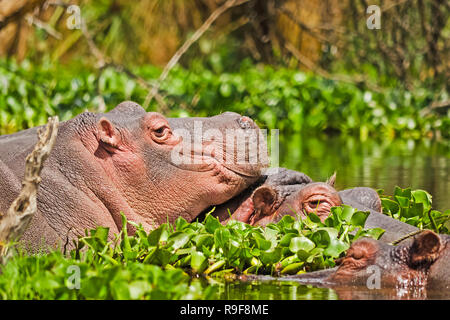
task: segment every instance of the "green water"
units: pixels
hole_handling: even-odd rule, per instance
[[[336,188],[340,190],[357,186],[364,186],[385,190],[385,194],[392,194],[395,186],[427,190],[433,197],[433,208],[441,211],[450,209],[450,142],[440,143],[428,141],[417,142],[412,140],[390,141],[362,141],[349,137],[307,136],[293,135],[285,135],[280,132],[280,152],[279,162],[280,166],[298,170],[308,174],[314,181],[324,181],[337,170]],[[365,299],[450,299],[449,293],[445,295],[441,292],[427,292],[423,289],[417,290],[404,290],[386,289],[372,290],[365,288],[320,288],[302,285],[293,281],[260,280],[244,281],[217,281],[207,284],[217,286],[217,299],[255,300],[264,299],[287,300],[306,300]]]
[[[403,188],[422,189],[428,191],[432,196],[433,209],[442,211],[450,209],[450,142],[438,143],[427,140],[419,142],[412,140],[378,141],[370,140],[364,142],[350,137],[305,136],[284,134],[280,133],[280,166],[298,170],[308,174],[314,181],[324,181],[336,171],[337,175],[336,188],[339,190],[359,186],[371,187],[377,189],[384,189],[385,194],[392,195],[395,185]]]
[[[244,280],[227,280],[214,278],[206,279],[194,279],[194,281],[200,282],[201,288],[214,287],[215,292],[211,299],[220,300],[239,300],[243,301],[248,300],[401,300],[450,299],[450,292],[443,290],[432,290],[424,288],[411,288],[407,289],[399,288],[374,288],[370,289],[364,286],[343,286],[331,288],[321,287],[317,287],[310,285],[304,285],[289,279],[277,278],[265,276],[255,276],[260,279]]]
[[[293,281],[255,281],[242,281],[226,282],[222,285],[218,287],[218,295],[219,299],[232,300],[334,300],[338,299],[338,295],[333,289],[325,288],[317,288],[310,286],[301,285]]]
[[[369,289],[366,287],[349,287],[323,288],[306,285],[302,285],[294,281],[260,280],[254,280],[250,281],[237,281],[216,283],[217,289],[217,299],[226,300],[387,300],[403,300],[450,299],[450,293],[440,290],[428,291],[424,288],[417,288],[408,290],[391,288]]]

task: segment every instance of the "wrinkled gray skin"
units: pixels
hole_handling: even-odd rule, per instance
[[[365,223],[365,228],[372,228],[379,227],[386,231],[379,240],[387,243],[397,240],[401,237],[417,230],[417,228],[387,216],[381,213],[381,201],[376,191],[366,187],[357,187],[337,192],[333,187],[335,181],[325,183],[313,182],[311,178],[304,174],[293,170],[282,168],[272,168],[267,170],[263,176],[245,191],[223,204],[216,207],[212,215],[218,217],[220,221],[226,221],[232,214],[231,218],[254,225],[265,225],[270,222],[277,222],[285,215],[295,215],[304,209],[310,195],[321,194],[321,205],[330,204],[324,208],[329,210],[329,206],[344,204],[349,205],[357,209],[371,212]],[[275,195],[268,206],[267,196],[263,199],[265,203],[258,205],[260,198],[254,197],[262,188],[264,192],[269,188]],[[266,209],[265,214],[258,217],[258,208]],[[206,211],[199,218],[200,222],[204,215]],[[318,215],[322,220],[327,217]]]
[[[373,239],[366,238],[357,240],[347,252],[345,257],[338,261],[339,266],[334,268],[295,276],[289,276],[284,279],[293,279],[302,283],[330,287],[342,288],[346,286],[360,287],[385,290],[393,288],[401,299],[406,292],[410,294],[405,298],[427,298],[427,290],[442,298],[450,299],[450,235],[438,235],[429,229],[396,247]],[[380,280],[377,285],[374,279],[376,271]],[[444,296],[438,293],[447,292]]]
[[[248,163],[240,164],[232,163],[235,155],[229,145],[232,140],[205,138],[205,132],[212,129],[217,134],[225,136],[226,130],[233,129],[236,135],[243,136],[252,130],[260,131],[251,119],[229,112],[209,118],[190,118],[168,119],[157,113],[146,111],[134,102],[124,102],[106,114],[83,113],[72,119],[61,123],[55,145],[42,171],[42,179],[37,196],[38,210],[22,238],[23,243],[30,244],[32,249],[38,249],[43,245],[48,246],[63,245],[68,238],[84,235],[84,230],[101,226],[110,227],[110,235],[119,232],[122,226],[120,211],[124,212],[129,221],[140,223],[148,230],[168,220],[172,222],[179,216],[191,221],[208,206],[225,202],[245,189],[259,178],[261,170],[266,164],[264,159],[253,164]],[[5,212],[19,192],[24,172],[25,158],[33,148],[37,140],[37,127],[0,137],[0,211]],[[261,150],[265,150],[265,141],[261,141]],[[259,144],[253,137],[249,143]]]

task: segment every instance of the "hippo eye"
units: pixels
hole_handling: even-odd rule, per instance
[[[162,128],[156,129],[154,132],[156,133],[154,134],[161,135],[164,133],[165,127],[160,127]]]
[[[160,139],[164,138],[169,134],[170,130],[167,126],[163,126],[161,127],[153,130],[153,133],[156,138]]]
[[[316,201],[309,201],[309,207],[314,209],[318,207],[320,202],[319,200],[314,200]]]
[[[303,206],[307,213],[316,213],[316,214],[320,213],[325,214],[325,213],[330,211],[331,205],[328,200],[327,198],[314,196],[315,197],[311,197],[312,199],[305,201]]]

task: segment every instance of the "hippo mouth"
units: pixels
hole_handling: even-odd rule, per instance
[[[190,152],[182,153],[181,151],[178,155],[177,161],[173,161],[172,164],[181,169],[196,172],[212,172],[213,176],[217,176],[220,175],[225,177],[229,176],[230,173],[245,178],[255,178],[260,177],[262,165],[257,163],[258,164],[242,163],[244,164],[228,163],[221,160],[216,154],[214,149],[206,154],[204,150],[195,149]]]
[[[308,285],[321,286],[330,286],[334,284],[330,279],[331,276],[335,274],[339,267],[335,267],[331,268],[322,270],[298,275],[281,277],[280,279],[287,280],[293,280],[302,284]]]

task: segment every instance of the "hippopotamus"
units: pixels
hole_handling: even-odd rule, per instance
[[[412,238],[399,245],[395,246],[369,238],[361,238],[353,243],[344,257],[337,260],[338,267],[299,275],[285,277],[285,279],[293,279],[305,284],[314,284],[319,286],[334,287],[341,289],[349,286],[370,289],[389,289],[402,290],[414,293],[416,298],[424,298],[424,291],[447,292],[447,300],[450,296],[448,294],[450,287],[450,236],[436,233],[430,230],[425,230]],[[404,292],[396,292],[401,296]]]
[[[270,168],[252,185],[242,193],[215,208],[212,214],[225,224],[230,218],[253,225],[262,226],[280,221],[284,215],[305,218],[305,214],[316,213],[323,222],[330,213],[331,207],[345,204],[362,211],[369,211],[370,214],[365,223],[365,228],[381,228],[386,230],[379,240],[390,242],[397,240],[405,235],[419,230],[413,226],[394,219],[381,213],[381,201],[379,195],[374,189],[366,187],[356,187],[340,191],[334,188],[336,174],[332,175],[326,182],[315,182],[307,175],[297,171],[284,168]],[[206,210],[200,218],[211,210]]]
[[[125,101],[107,113],[85,112],[65,122],[61,122],[54,147],[42,170],[37,199],[37,211],[21,240],[30,244],[31,248],[59,245],[66,242],[70,233],[72,237],[84,235],[85,229],[92,229],[100,226],[109,227],[111,236],[122,229],[122,212],[128,220],[142,225],[148,231],[165,222],[173,222],[181,216],[190,222],[207,207],[225,202],[240,193],[259,178],[263,169],[267,166],[267,148],[259,128],[250,118],[231,112],[226,112],[216,116],[204,118],[166,118],[157,112],[147,112],[135,102]],[[36,143],[36,127],[0,137],[0,211],[5,212],[20,190],[25,164],[24,160]],[[237,160],[235,146],[244,136],[244,146],[258,146],[257,157],[251,155]],[[133,232],[133,226],[129,225],[129,232]]]
[[[246,190],[237,196],[223,204],[216,207],[212,214],[220,220],[226,222],[229,218],[248,223],[252,225],[264,226],[271,222],[276,224],[285,214],[296,216],[297,212],[301,217],[305,217],[305,213],[315,212],[320,218],[323,221],[329,214],[331,207],[341,205],[341,200],[333,186],[335,181],[335,174],[326,183],[320,182],[314,182],[306,174],[285,168],[269,168],[260,179]]]

